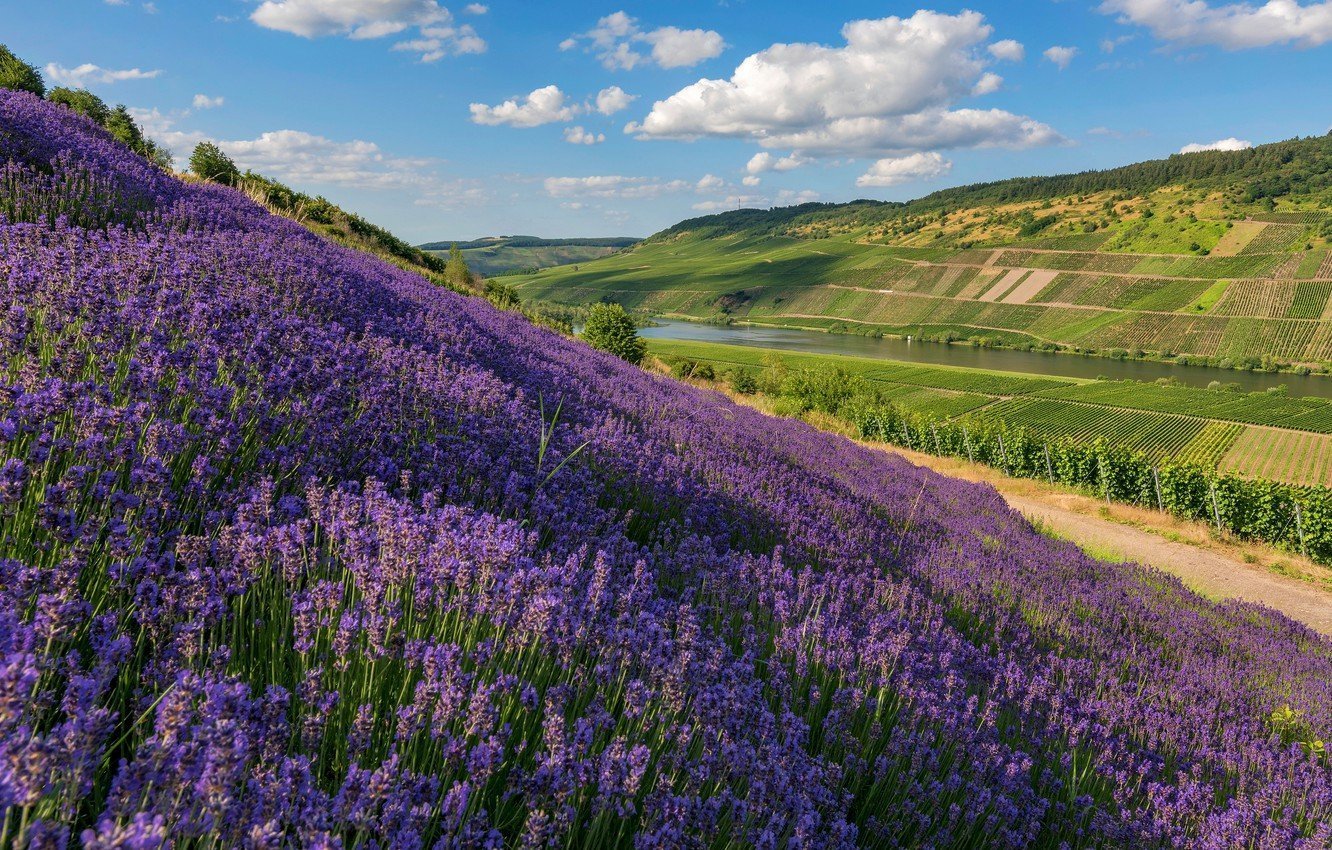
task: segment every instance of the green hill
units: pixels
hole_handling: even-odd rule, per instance
[[[491,277],[513,274],[531,273],[543,268],[579,264],[606,257],[638,244],[641,240],[633,237],[617,237],[570,239],[546,239],[530,236],[503,236],[456,242],[462,251],[470,269],[476,274]],[[454,242],[446,240],[419,245],[420,250],[439,256],[446,256]]]
[[[874,334],[897,334],[1023,347],[1060,348],[1120,356],[1189,357],[1225,366],[1332,363],[1332,203],[1332,136],[1269,144],[1244,151],[1191,154],[1104,171],[1003,181],[948,189],[906,204],[865,201],[731,212],[684,221],[615,256],[533,274],[517,283],[523,299],[577,305],[608,298],[658,313],[712,321],[738,321]]]

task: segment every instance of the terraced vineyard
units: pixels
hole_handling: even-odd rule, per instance
[[[1191,417],[1118,410],[1101,406],[1072,403],[1039,398],[1019,398],[1001,402],[985,411],[987,416],[1022,425],[1039,440],[1051,441],[1066,438],[1079,442],[1092,442],[1098,439],[1145,454],[1156,460],[1177,456],[1202,432],[1207,423],[1203,420]]]
[[[1178,460],[1206,467],[1217,467],[1245,430],[1243,425],[1221,422],[1208,422],[1192,441],[1175,455]]]
[[[1210,419],[1328,433],[1332,433],[1332,400],[1309,398],[1291,398],[1277,395],[1224,392],[1183,386],[1166,386],[1127,381],[1119,382],[1106,381],[1048,389],[1038,393],[1043,397],[1136,410],[1175,413],[1186,411],[1191,415]]]
[[[856,357],[789,352],[727,344],[655,339],[649,342],[650,352],[671,362],[686,359],[712,364],[723,381],[733,369],[757,374],[778,365],[793,370],[835,369],[871,382],[883,403],[890,403],[905,411],[935,420],[1000,421],[1019,427],[1038,440],[1090,443],[1100,440],[1147,455],[1152,461],[1178,460],[1249,476],[1302,484],[1332,484],[1332,399],[1296,398],[1264,393],[1247,393],[1125,381],[1078,381],[951,367],[936,367]]]
[[[1261,428],[1246,428],[1220,462],[1220,468],[1249,477],[1286,481],[1291,483],[1332,485],[1332,437],[1318,434]]]
[[[1318,369],[1332,369],[1332,215],[1308,198],[1246,203],[1237,190],[1169,184],[1134,197],[1104,190],[1005,202],[967,202],[968,193],[985,198],[984,187],[956,191],[952,204],[932,197],[900,207],[865,202],[771,210],[745,210],[683,222],[626,252],[574,268],[550,269],[515,282],[525,299],[585,305],[605,298],[667,316],[921,337],[970,338],[990,345],[1074,349],[1082,352],[1160,358],[1206,358],[1213,365],[1269,361]],[[1039,223],[1036,235],[1023,231]]]

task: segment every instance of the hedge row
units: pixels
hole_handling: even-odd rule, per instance
[[[1332,563],[1332,489],[1242,478],[1199,465],[1172,461],[1156,464],[1140,453],[1111,445],[1103,440],[1081,444],[1065,439],[1050,443],[1034,438],[1023,429],[1000,421],[975,418],[959,421],[946,421],[909,413],[890,405],[857,411],[852,418],[863,437],[943,456],[965,457],[1003,470],[1009,475],[1041,479],[1091,490],[1108,500],[1157,508],[1184,518],[1203,521],[1243,539],[1266,541],[1324,563]]]

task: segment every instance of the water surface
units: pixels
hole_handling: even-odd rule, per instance
[[[1238,384],[1244,391],[1261,392],[1278,385],[1287,385],[1290,395],[1332,398],[1332,378],[1317,375],[1303,376],[1286,373],[1250,372],[1149,361],[1124,360],[1047,352],[981,348],[887,337],[880,339],[864,336],[761,326],[724,326],[655,318],[658,326],[639,330],[644,338],[702,341],[821,354],[837,354],[927,364],[979,368],[1075,378],[1152,381],[1170,377],[1190,386],[1206,387],[1212,381]]]

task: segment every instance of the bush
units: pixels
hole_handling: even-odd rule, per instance
[[[619,303],[600,303],[592,307],[581,337],[592,346],[634,364],[639,364],[646,353],[646,344],[638,335],[634,322]]]
[[[1085,445],[1066,439],[1044,442],[1019,427],[978,416],[959,421],[910,414],[890,405],[853,405],[848,418],[865,437],[939,455],[964,457],[1004,470],[1008,475],[1048,480],[1088,490],[1110,500],[1162,509],[1183,518],[1204,522],[1249,540],[1261,540],[1293,551],[1304,552],[1319,562],[1332,563],[1332,488],[1239,478],[1209,467],[1174,460],[1154,461],[1144,454],[1108,444],[1104,439]]]
[[[748,395],[756,394],[759,388],[757,379],[750,371],[738,368],[729,371],[726,375],[726,381],[731,390],[737,393]]]
[[[230,186],[238,185],[240,174],[235,162],[215,144],[211,142],[201,142],[194,148],[189,161],[190,172],[203,179]]]
[[[44,97],[46,93],[45,83],[41,75],[35,67],[23,61],[10,51],[4,44],[0,44],[0,88],[26,91]]]
[[[51,102],[64,106],[89,118],[101,126],[105,126],[111,114],[110,108],[98,97],[85,89],[76,89],[65,87],[57,87],[50,92],[48,98]]]

